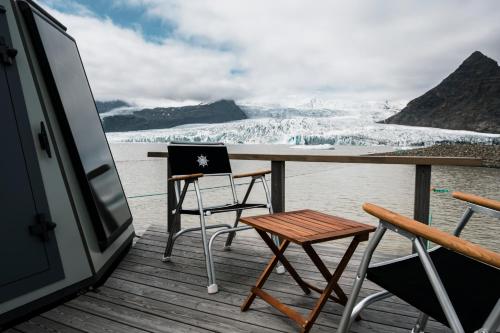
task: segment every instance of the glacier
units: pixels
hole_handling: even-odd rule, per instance
[[[311,103],[288,107],[272,105],[267,106],[249,105],[240,106],[250,119],[216,124],[190,124],[167,129],[107,133],[108,141],[113,142],[165,143],[173,141],[208,142],[223,142],[229,144],[285,144],[294,146],[327,147],[338,145],[412,147],[428,146],[437,143],[475,143],[500,144],[500,135],[443,129],[383,124],[376,123],[394,114],[403,107],[405,103],[392,103],[386,102],[338,103]],[[111,114],[129,113],[133,110],[129,109],[113,110]]]

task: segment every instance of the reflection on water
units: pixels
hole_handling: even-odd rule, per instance
[[[361,206],[364,202],[371,202],[411,217],[413,212],[414,178],[414,166],[404,165],[317,163],[287,162],[286,167],[286,209],[290,210],[307,208],[345,217],[376,225],[376,220],[362,211]],[[151,144],[112,144],[112,149],[127,196],[136,198],[129,199],[136,228],[140,234],[150,224],[166,223],[166,195],[139,197],[135,196],[150,194],[161,194],[166,192],[166,160],[146,158],[147,151],[158,151],[165,150],[165,145]],[[500,169],[434,166],[432,173],[432,185],[438,188],[467,192],[500,200],[499,189]],[[450,193],[431,193],[431,224],[450,233],[465,209],[464,203],[452,198]],[[496,251],[500,251],[500,221],[475,214],[462,234],[464,238]],[[383,241],[381,251],[389,251],[394,254],[407,254],[411,247],[407,240],[393,233],[388,232]],[[241,172],[270,167],[269,162],[232,160],[233,172]],[[220,202],[231,195],[225,187],[203,191],[204,201],[208,204]],[[348,147],[337,147],[331,154],[357,154],[380,151],[381,147]],[[240,146],[235,148],[239,150],[251,149],[263,152],[281,150],[280,146],[260,146]],[[220,178],[216,179],[203,179],[202,187],[212,187],[220,185]],[[255,201],[263,198],[263,193],[258,186],[251,197]],[[197,219],[192,217],[183,218],[183,223],[191,224],[197,223]],[[231,220],[233,216],[229,214],[219,214],[217,218]],[[246,186],[238,186],[239,196],[243,195]],[[194,205],[194,201],[191,197],[185,205]],[[293,152],[301,154],[306,152],[298,149]]]

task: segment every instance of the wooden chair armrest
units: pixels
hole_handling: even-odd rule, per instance
[[[500,254],[486,249],[467,241],[444,232],[440,230],[388,210],[370,203],[365,203],[362,208],[368,213],[380,219],[410,233],[431,241],[446,248],[497,268],[500,268]]]
[[[461,192],[453,192],[452,195],[454,198],[474,204],[481,206],[482,206],[495,210],[500,211],[500,201],[498,201],[491,199],[486,198],[471,194],[469,194]]]
[[[271,170],[259,170],[259,171],[244,173],[233,175],[233,178],[238,179],[236,178],[252,177],[256,176],[260,176],[271,173]]]
[[[195,179],[205,176],[201,173],[195,173],[197,174],[184,175],[172,176],[172,177],[167,180],[169,181],[177,181],[186,180]]]

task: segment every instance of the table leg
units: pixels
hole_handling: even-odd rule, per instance
[[[292,277],[306,294],[310,294],[310,290],[306,283],[301,278],[296,271],[283,254],[283,252],[280,253],[279,250],[271,238],[266,232],[256,229],[256,230],[264,241],[283,265]]]
[[[316,303],[307,320],[301,332],[308,332],[317,318],[322,308],[333,291],[339,296],[340,303],[344,305],[347,303],[347,297],[339,285],[338,282],[353,254],[354,254],[355,250],[362,239],[360,236],[355,236],[338,265],[334,273],[332,275],[323,262],[312,247],[312,246],[308,244],[302,245],[305,251],[328,282],[320,297]]]
[[[306,243],[301,246],[321,273],[327,282],[327,286],[323,289],[314,286],[304,281],[298,274],[285,257],[284,253],[291,241],[285,239],[278,248],[269,235],[265,232],[256,228],[255,229],[274,254],[273,258],[269,261],[266,267],[259,277],[255,286],[251,288],[251,292],[241,307],[241,311],[247,311],[257,296],[293,320],[300,325],[302,333],[309,332],[327,300],[330,298],[339,303],[345,305],[348,299],[338,282],[347,266],[359,243],[368,239],[368,234],[355,235],[335,270],[332,274],[311,245]],[[300,314],[291,308],[282,303],[277,299],[265,292],[262,288],[279,260],[282,263],[302,289],[307,293],[314,289],[321,295],[306,319]],[[337,294],[338,298],[332,295],[333,291]]]
[[[304,244],[303,247],[305,252],[307,253],[311,260],[315,265],[323,276],[326,281],[332,281],[332,275],[326,266],[320,258],[316,252],[310,244]],[[343,305],[345,305],[347,301],[347,298],[341,287],[337,284],[332,287],[338,296],[339,297],[334,300]]]
[[[278,250],[278,255],[276,255],[270,260],[258,279],[250,294],[242,305],[241,307],[241,311],[247,311],[253,302],[256,296],[254,289],[261,289],[279,260],[279,256],[283,254],[290,243],[288,240],[283,240]],[[270,242],[274,245],[272,241]]]

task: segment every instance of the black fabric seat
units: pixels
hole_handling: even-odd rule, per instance
[[[500,270],[444,248],[440,247],[428,252],[436,268],[458,316],[461,320],[465,332],[472,332],[482,325],[500,297]],[[380,265],[374,265],[367,270],[367,278],[381,287],[413,306],[419,309],[438,321],[448,326],[446,318],[418,256],[414,255],[412,257]]]
[[[210,212],[210,214],[235,211],[258,208],[268,208],[267,204],[249,203],[238,203],[236,204],[230,204],[218,206],[207,207],[203,207],[203,212]],[[191,209],[181,209],[180,212],[181,214],[196,215],[200,215],[200,212],[198,208]]]

